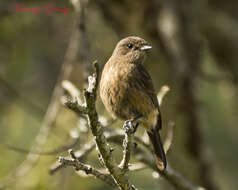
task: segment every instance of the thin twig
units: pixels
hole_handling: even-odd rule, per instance
[[[65,99],[61,98],[62,102],[62,104],[63,104],[67,107],[72,110],[79,115],[87,114],[87,110],[85,106],[79,105],[77,101],[68,101]]]
[[[89,165],[87,165],[79,161],[74,154],[75,153],[71,150],[69,151],[71,158],[69,159],[70,158],[59,157],[59,161],[64,167],[67,166],[72,166],[74,167],[76,171],[83,170],[88,175],[92,175],[111,186],[115,188],[117,187],[117,186],[113,179],[109,176],[101,173],[97,170],[91,166]]]
[[[166,170],[162,172],[158,169],[156,165],[152,156],[151,157],[152,153],[151,151],[150,154],[139,148],[137,148],[135,154],[136,157],[138,161],[142,162],[144,164],[148,167],[149,167],[153,170],[158,173],[167,180],[171,184],[176,188],[180,190],[202,190],[201,187],[196,186],[194,185],[185,178],[179,173],[173,169],[168,165]]]
[[[132,122],[130,121],[125,121],[123,128],[125,132],[125,137],[123,141],[123,149],[124,147],[123,154],[123,158],[119,166],[121,169],[122,167],[122,169],[124,173],[128,171],[130,158],[131,156],[131,152],[133,145],[134,128]]]
[[[175,123],[173,122],[169,122],[168,127],[167,134],[166,138],[164,142],[164,147],[163,145],[164,149],[166,155],[169,150],[172,144],[173,138],[173,133],[175,125]]]
[[[140,163],[136,163],[132,165],[129,165],[129,168],[128,168],[130,172],[133,172],[142,170],[147,168],[148,167],[144,164],[139,162]],[[99,169],[101,170],[97,170],[104,174],[111,174],[107,171],[109,170],[103,169]],[[86,177],[85,175],[84,177]]]
[[[168,169],[167,169],[163,172],[160,171],[157,167],[154,161],[152,151],[153,153],[152,149],[146,149],[146,151],[142,149],[139,147],[135,148],[137,149],[132,149],[134,150],[133,153],[134,154],[136,159],[142,163],[147,167],[149,167],[153,170],[158,173],[167,180],[171,184],[175,187],[180,190],[206,190],[202,187],[199,187],[194,185],[184,177],[178,172],[173,169],[168,165]],[[117,135],[119,136],[113,136],[113,138],[110,138],[110,141],[120,145],[122,141],[123,137],[122,135]]]
[[[52,150],[47,151],[43,151],[43,150],[40,152],[38,152],[34,150],[30,150],[18,147],[12,145],[6,144],[5,145],[8,149],[21,153],[27,154],[28,153],[40,155],[53,155],[67,151],[69,149],[74,147],[79,144],[79,139],[77,138],[75,139],[73,139],[73,141],[65,145],[62,145],[62,146]]]
[[[83,65],[84,69],[83,76],[86,80],[90,73],[92,68],[90,60],[90,55],[89,51],[90,49],[87,31],[86,28],[86,21],[87,17],[86,12],[86,7],[89,2],[89,0],[70,0],[73,5],[74,9],[80,14],[77,14],[78,20],[77,27],[79,31],[79,38],[81,42],[80,45],[80,56],[81,62]]]
[[[160,107],[162,104],[163,98],[164,98],[166,94],[170,91],[170,89],[167,85],[163,85],[165,86],[162,86],[158,94],[157,93],[157,97]]]
[[[86,158],[90,152],[94,151],[93,150],[96,146],[95,142],[93,141],[90,142],[82,147],[80,151],[76,151],[75,153],[75,157],[76,156],[78,160],[82,160]],[[55,163],[50,167],[49,174],[53,175],[54,174],[61,169],[65,167],[64,166],[58,162]]]
[[[69,81],[68,80],[64,80],[63,82],[62,80],[62,87],[68,94],[69,92],[69,94],[73,101],[77,101],[79,105],[82,105],[83,103],[82,99],[80,97],[81,94],[77,87]]]
[[[90,142],[84,145],[80,150],[75,152],[77,159],[81,160],[85,159],[88,155],[88,154],[94,150],[96,146],[95,141],[90,141]],[[123,139],[124,135],[122,131],[123,130],[118,130],[118,131],[107,134],[105,132],[105,135],[108,141],[112,141],[118,144],[122,144]],[[52,176],[54,174],[61,169],[64,168],[63,165],[59,164],[59,162],[55,162],[50,168],[49,172]],[[143,147],[150,151],[152,151],[151,147],[147,144],[142,141],[142,139],[136,136],[134,138],[135,142],[142,146]],[[133,165],[128,167],[130,168],[128,169],[132,170],[136,170],[137,166],[135,165]]]
[[[162,177],[163,177],[169,181],[172,185],[181,190],[202,190],[202,188],[196,186],[189,182],[189,181],[176,171],[170,167],[165,172],[161,172],[156,166],[152,156],[152,151],[151,147],[146,144],[142,142],[141,138],[139,138],[135,136],[135,141],[141,145],[146,149],[146,151],[140,148],[140,146],[139,145],[136,149],[132,149],[135,151],[132,151],[138,161],[142,162],[143,164],[138,163],[138,165],[136,164],[129,166],[130,171],[143,169],[143,168],[147,167],[148,168],[149,167],[156,172],[160,173]],[[95,143],[96,142],[92,141],[88,144],[77,153],[76,151],[75,155],[79,161],[80,160],[81,160],[83,156],[87,156],[95,147]],[[123,141],[124,137],[123,133],[121,132],[116,132],[118,133],[111,134],[111,133],[106,136],[107,140],[116,144],[121,145]],[[51,170],[52,174],[64,167],[64,165],[60,164],[60,167],[54,170]],[[101,172],[99,173],[108,174],[108,171],[102,170],[98,170]],[[145,152],[148,151],[149,153]]]

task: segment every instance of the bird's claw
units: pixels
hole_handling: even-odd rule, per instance
[[[128,133],[134,134],[136,131],[138,127],[139,123],[137,123],[134,125],[133,126],[133,121],[134,119],[130,120],[127,120],[124,125],[123,128],[127,133],[130,132]]]
[[[139,123],[136,123],[133,127],[133,133],[135,133],[136,132],[139,125]]]

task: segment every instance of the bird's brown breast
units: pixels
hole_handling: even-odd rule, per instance
[[[112,63],[110,59],[105,66],[103,71],[101,80],[100,85],[100,95],[103,102],[108,112],[113,116],[117,118],[124,119],[124,120],[131,119],[141,114],[144,116],[149,116],[151,112],[155,113],[157,109],[152,100],[150,96],[144,91],[145,87],[143,81],[141,84],[141,81],[145,80],[141,74],[138,70],[138,65],[135,64],[125,63],[121,60],[117,59],[119,60],[113,61]]]
[[[103,102],[108,112],[114,116],[112,117],[116,117],[122,119],[128,119],[129,115],[127,114],[131,111],[129,111],[128,100],[128,94],[130,89],[129,86],[128,81],[130,76],[130,72],[131,68],[127,66],[128,67],[123,67],[123,63],[112,63],[109,61],[105,66],[102,75],[100,85],[100,95]]]

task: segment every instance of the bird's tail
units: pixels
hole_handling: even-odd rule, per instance
[[[147,131],[147,133],[153,146],[154,150],[155,157],[157,168],[158,166],[158,169],[162,171],[166,169],[167,163],[165,153],[163,147],[162,141],[161,140],[160,135],[158,130],[153,129],[149,131]]]

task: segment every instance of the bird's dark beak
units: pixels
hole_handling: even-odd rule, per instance
[[[153,46],[146,45],[143,46],[139,49],[143,51],[147,51],[153,48],[151,47]]]

